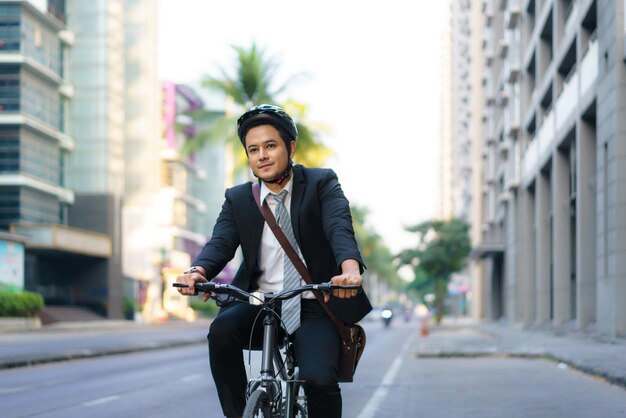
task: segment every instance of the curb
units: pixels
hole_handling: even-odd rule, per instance
[[[115,347],[100,349],[93,349],[74,350],[61,353],[47,355],[25,356],[21,356],[10,358],[0,359],[0,370],[24,367],[43,364],[108,356],[113,355],[125,354],[162,349],[201,344],[206,344],[206,338],[197,340],[177,341],[167,342],[141,344],[135,346]]]
[[[581,365],[548,352],[509,352],[487,351],[477,351],[473,352],[467,351],[432,351],[430,352],[417,352],[414,357],[422,359],[439,359],[462,358],[508,358],[521,359],[546,360],[560,365],[562,364],[581,373],[601,379],[610,384],[626,389],[626,377],[613,375],[600,370],[594,369],[593,367]]]

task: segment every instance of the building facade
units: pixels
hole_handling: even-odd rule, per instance
[[[471,138],[482,145],[482,177],[481,240],[474,247],[475,265],[483,269],[476,287],[482,301],[475,316],[537,326],[563,327],[615,336],[626,336],[626,246],[626,174],[624,136],[626,132],[625,46],[624,34],[624,2],[611,0],[489,0],[480,2],[483,22],[472,28],[472,35],[482,39],[482,67],[483,105],[472,109],[483,116],[483,136]]]
[[[154,212],[157,216],[157,241],[161,256],[160,265],[163,282],[163,292],[164,308],[169,314],[180,317],[189,317],[189,298],[182,296],[171,286],[177,276],[187,269],[207,241],[223,202],[223,194],[226,184],[225,145],[219,139],[189,154],[184,148],[193,136],[206,133],[215,122],[224,116],[224,110],[208,110],[205,102],[195,90],[187,85],[170,82],[162,82],[163,110],[163,130],[161,138],[160,157],[161,181],[157,198],[158,202]],[[228,266],[218,279],[230,280],[232,275]],[[192,114],[202,114],[200,118],[192,118]]]
[[[442,116],[441,161],[442,172],[440,177],[442,182],[440,211],[439,216],[443,219],[459,218],[471,223],[472,203],[472,187],[474,167],[471,131],[472,80],[471,39],[470,33],[472,20],[471,0],[450,1],[447,15],[445,19],[443,73]],[[452,276],[448,288],[448,315],[458,315],[467,313],[468,297],[471,280],[471,270],[467,268]]]
[[[71,211],[78,199],[73,184],[73,158],[77,148],[77,141],[73,133],[71,111],[75,91],[70,81],[70,64],[68,57],[75,41],[75,35],[68,27],[66,2],[58,1],[0,1],[1,32],[0,37],[0,129],[2,133],[0,144],[0,229],[10,231],[24,238],[25,251],[24,288],[41,292],[48,303],[82,303],[102,312],[106,311],[106,298],[97,282],[85,283],[79,273],[100,269],[112,255],[111,239],[100,231],[71,224]]]

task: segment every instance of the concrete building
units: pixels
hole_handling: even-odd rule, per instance
[[[480,2],[483,24],[472,28],[472,33],[483,38],[484,133],[482,139],[484,161],[483,177],[482,239],[473,252],[484,271],[477,290],[483,297],[476,316],[536,326],[565,327],[598,332],[609,336],[626,335],[626,246],[626,174],[624,136],[626,132],[625,45],[624,41],[625,11],[623,2],[612,0],[489,0]]]
[[[472,70],[470,28],[472,13],[470,0],[450,1],[445,23],[444,40],[443,78],[441,148],[442,161],[440,218],[444,219],[457,218],[463,219],[469,223],[473,200],[472,195],[472,183],[474,170],[471,135],[471,118]],[[452,276],[448,287],[449,293],[447,312],[451,315],[465,314],[467,309],[467,296],[470,289],[470,269],[468,268]]]
[[[0,229],[9,230],[25,238],[24,282],[23,287],[41,292],[49,303],[82,303],[100,310],[106,297],[99,293],[98,282],[81,285],[82,275],[88,276],[94,271],[108,268],[108,261],[112,253],[111,238],[100,231],[70,223],[72,209],[81,202],[73,186],[72,160],[77,148],[70,113],[71,104],[75,97],[75,90],[69,82],[70,67],[68,56],[75,41],[74,33],[68,29],[66,1],[51,1],[0,1],[0,19],[2,23],[0,34],[0,128],[2,135],[0,146]]]
[[[145,250],[151,245],[147,240],[133,241],[137,229],[151,227],[145,223],[132,221],[149,219],[153,206],[149,197],[156,195],[160,184],[159,146],[161,127],[161,95],[156,65],[156,3],[149,0],[100,0],[96,1],[26,0],[20,1],[0,1],[0,18],[4,22],[0,50],[0,67],[4,76],[2,99],[4,110],[2,124],[7,140],[2,142],[0,227],[26,237],[25,287],[42,293],[48,305],[82,306],[112,318],[122,318],[125,299],[136,299],[140,282],[161,281],[155,255]]]
[[[154,213],[157,217],[157,231],[154,242],[158,243],[161,256],[160,264],[163,283],[163,293],[164,308],[169,314],[181,317],[188,317],[189,298],[181,296],[171,285],[177,276],[186,270],[208,240],[222,205],[227,176],[227,168],[223,141],[215,140],[187,156],[183,149],[191,138],[199,134],[203,135],[207,133],[215,122],[224,116],[224,111],[207,109],[205,102],[195,90],[187,85],[162,82],[163,110],[163,130],[161,138],[160,156],[161,180]],[[233,278],[228,266],[218,278],[227,281]],[[199,123],[191,117],[193,113],[202,115]]]
[[[160,187],[161,169],[160,150],[162,129],[161,84],[158,76],[157,59],[157,2],[149,0],[124,0],[124,169],[125,175],[122,212],[122,261],[124,314],[129,319],[134,317],[138,320],[152,321],[162,311],[160,266],[158,261],[160,253],[156,240],[157,223],[155,213],[159,206],[156,197]]]

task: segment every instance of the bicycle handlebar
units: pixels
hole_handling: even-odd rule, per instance
[[[329,282],[316,284],[307,284],[291,289],[285,290],[279,293],[247,292],[235,286],[211,282],[205,282],[201,283],[196,283],[194,287],[197,292],[209,292],[219,294],[226,294],[234,297],[235,299],[256,305],[264,303],[267,300],[284,300],[292,298],[306,291],[320,291],[323,293],[328,293],[332,290],[338,289],[351,290],[360,290],[362,286],[356,285],[337,285]],[[175,282],[172,287],[185,288],[189,286],[187,284]]]

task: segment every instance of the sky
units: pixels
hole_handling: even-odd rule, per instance
[[[442,34],[446,1],[402,0],[373,1],[369,0],[251,1],[159,0],[159,73],[162,80],[195,85],[206,75],[219,75],[218,68],[229,68],[236,59],[231,45],[249,47],[253,41],[281,64],[276,80],[285,81],[291,75],[302,73],[307,75],[291,85],[284,96],[309,105],[309,119],[330,126],[330,132],[321,139],[335,154],[326,165],[336,171],[345,194],[351,203],[369,208],[367,225],[384,239],[386,245],[394,252],[417,245],[416,237],[403,228],[437,216],[438,207],[440,122],[441,118],[441,67]]]

